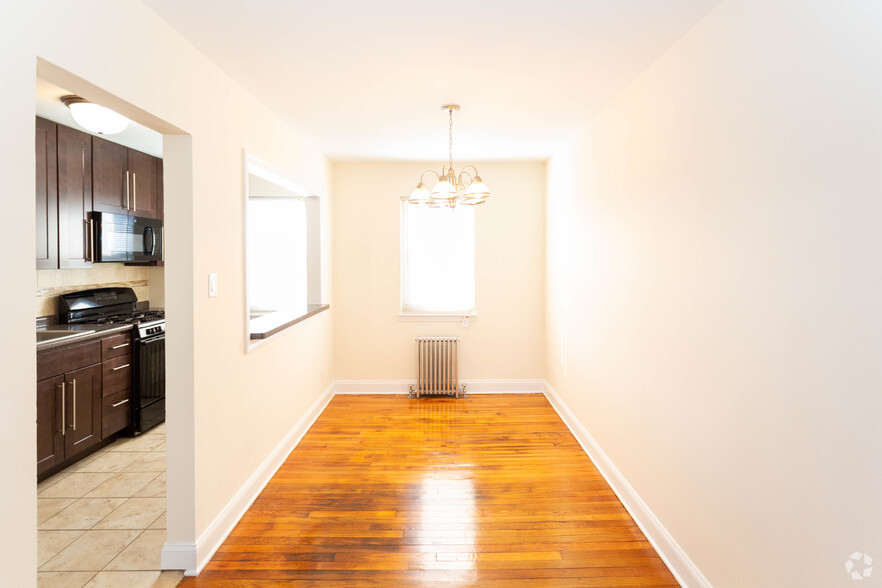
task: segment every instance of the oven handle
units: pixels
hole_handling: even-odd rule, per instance
[[[135,341],[140,345],[145,345],[163,340],[165,339],[165,332],[160,333],[162,334],[152,335],[145,338],[139,338]]]

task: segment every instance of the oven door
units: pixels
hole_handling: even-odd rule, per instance
[[[142,433],[165,420],[165,333],[159,336],[136,340],[135,358],[136,362],[135,401],[133,418],[135,433]]]

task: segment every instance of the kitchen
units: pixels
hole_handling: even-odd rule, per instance
[[[159,555],[165,538],[165,362],[163,186],[162,135],[131,121],[115,119],[116,128],[99,128],[107,122],[83,118],[78,109],[97,107],[46,81],[37,79],[36,135],[37,407],[38,539],[40,584],[82,586],[88,581],[150,586],[160,577]]]

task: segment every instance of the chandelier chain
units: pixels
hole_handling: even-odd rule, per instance
[[[449,163],[448,172],[452,173],[453,169],[452,164],[453,159],[452,156],[453,134],[453,108],[449,108]]]

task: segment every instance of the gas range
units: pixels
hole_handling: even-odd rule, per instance
[[[163,309],[136,310],[137,297],[131,288],[117,287],[108,287],[65,294],[60,297],[61,309],[61,322],[72,324],[96,324],[100,325],[131,324],[135,327],[137,335],[141,338],[159,335],[165,332],[165,315]]]
[[[121,287],[108,287],[65,294],[60,297],[60,322],[71,324],[85,324],[106,325],[133,324],[132,350],[133,376],[131,391],[132,409],[132,433],[137,435],[164,421],[165,417],[165,318],[163,310],[137,310],[137,296],[131,288]]]

